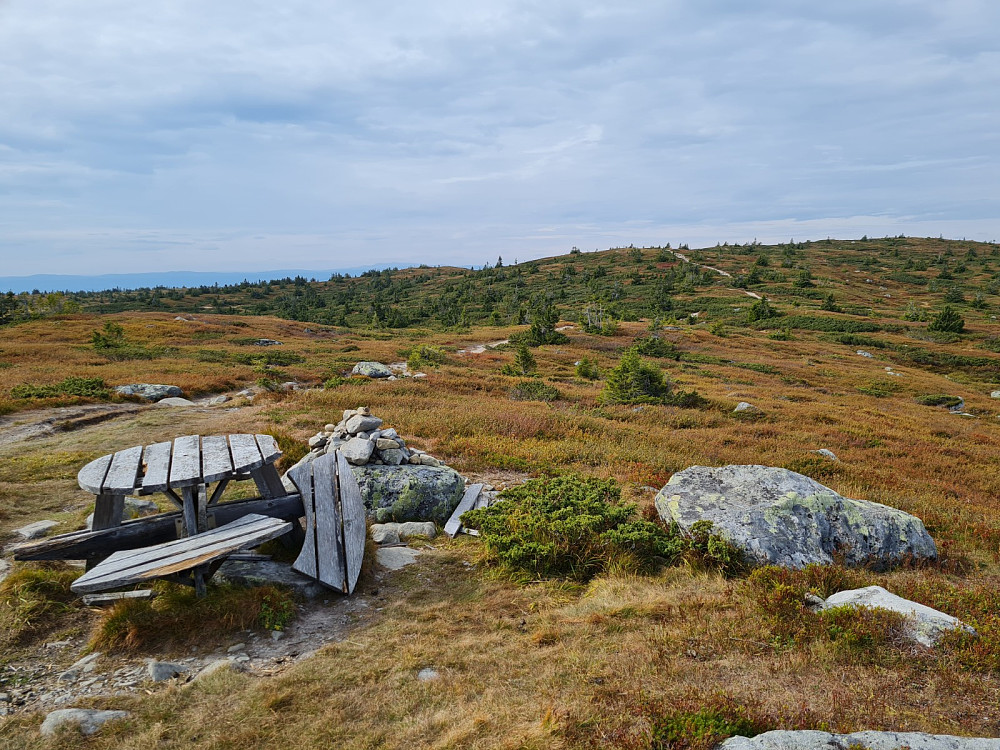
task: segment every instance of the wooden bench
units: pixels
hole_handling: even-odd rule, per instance
[[[347,461],[340,451],[323,455],[310,463],[293,468],[287,473],[301,493],[306,520],[306,534],[301,552],[292,568],[332,588],[347,594],[352,593],[357,583],[361,568],[367,534],[366,513],[359,486]]]
[[[288,532],[293,525],[288,521],[251,514],[216,529],[181,539],[140,549],[116,552],[72,583],[71,591],[81,594],[94,593],[142,583],[153,579],[162,578],[194,586],[199,597],[205,594],[205,582],[227,556],[243,548],[254,547]]]

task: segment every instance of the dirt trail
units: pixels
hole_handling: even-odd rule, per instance
[[[688,257],[677,251],[671,251],[676,257],[685,262],[693,265],[716,273],[728,278],[732,278],[732,274],[724,270],[717,268],[693,262]],[[740,290],[746,295],[755,299],[761,299],[760,295],[754,292],[747,290]]]
[[[123,403],[96,404],[68,407],[60,407],[19,413],[5,417],[0,417],[0,448],[28,440],[49,437],[57,433],[79,429],[121,417],[133,415],[151,407],[145,404]]]
[[[485,353],[488,349],[492,349],[498,346],[509,343],[509,338],[500,340],[473,345],[458,350],[457,354],[480,354]]]

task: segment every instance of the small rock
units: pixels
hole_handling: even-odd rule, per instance
[[[393,428],[389,428],[381,431],[380,437],[388,439],[397,439],[398,435],[397,431]]]
[[[68,708],[49,712],[40,728],[40,734],[48,736],[55,734],[58,729],[65,726],[76,725],[82,734],[88,736],[97,732],[103,724],[109,721],[127,718],[130,714],[126,711],[114,710],[99,710],[76,708]]]
[[[424,668],[419,671],[417,675],[417,679],[421,681],[431,681],[436,679],[439,677],[439,673],[435,669],[431,668]]]
[[[436,525],[432,522],[401,522],[398,527],[399,538],[404,541],[418,537],[423,537],[433,539],[437,533]]]
[[[101,652],[95,652],[84,657],[76,662],[66,670],[59,675],[57,679],[60,682],[75,682],[81,675],[93,672],[96,667],[96,661],[101,657]]]
[[[872,358],[873,356],[871,353],[863,350],[857,350],[857,354],[860,356],[868,358]]]
[[[238,643],[231,646],[227,649],[227,652],[232,654],[238,652],[245,650],[246,646],[246,643]]]
[[[839,462],[839,459],[834,452],[830,450],[825,448],[813,450],[809,452],[818,454],[827,458],[835,462]]]
[[[421,553],[417,550],[405,547],[382,547],[376,550],[376,560],[379,565],[389,570],[398,570],[403,568],[416,562],[416,558]]]
[[[990,393],[990,397],[994,399],[1000,399],[1000,390],[995,390]]]
[[[322,434],[317,434],[309,439],[308,444],[311,449],[315,449],[323,447],[327,442],[327,437]]]
[[[277,641],[283,638],[285,634],[283,630],[274,630],[270,631],[271,641]]]
[[[45,535],[49,531],[59,525],[58,522],[50,520],[43,520],[29,524],[14,531],[14,533],[18,535],[25,540],[32,540],[40,538]]]
[[[400,536],[398,532],[398,524],[392,523],[384,524],[371,524],[370,531],[372,540],[377,544],[396,544],[400,542]]]
[[[116,392],[120,395],[135,396],[151,401],[158,401],[170,397],[179,397],[183,396],[183,390],[177,386],[160,384],[137,383],[119,386],[115,388]]]
[[[731,737],[717,746],[717,750],[832,750],[836,748],[864,748],[868,750],[897,750],[902,747],[914,750],[1000,750],[1000,739],[989,739],[927,734],[914,732],[872,731],[872,730],[840,735],[816,730],[772,730],[751,738],[740,736]]]
[[[195,406],[194,402],[184,398],[178,397],[169,397],[159,400],[156,405],[158,406],[171,407],[180,407]]]
[[[332,433],[336,429],[336,425],[332,424],[333,423],[329,423],[324,426],[324,432]]]
[[[341,452],[349,463],[357,465],[364,465],[371,456],[375,448],[375,444],[371,441],[358,438],[353,438],[340,448]]]
[[[382,426],[383,420],[379,418],[368,415],[357,414],[347,420],[345,426],[348,433],[354,435],[362,431],[369,432]]]
[[[760,409],[752,404],[744,401],[740,401],[736,406],[733,411],[735,413],[747,412],[750,413],[755,413],[760,411]]]
[[[381,451],[386,450],[394,450],[400,447],[397,441],[380,435],[376,440],[376,448]]]
[[[149,679],[155,682],[159,682],[168,680],[178,676],[186,672],[188,668],[184,665],[178,663],[168,662],[163,662],[151,659],[148,663],[147,668]]]
[[[210,398],[208,401],[209,405],[218,405],[229,402],[230,398],[228,395],[223,394]]]
[[[971,627],[954,617],[916,602],[904,599],[879,586],[870,586],[864,588],[839,592],[829,597],[822,606],[823,609],[846,606],[864,607],[884,609],[905,615],[908,621],[906,635],[916,642],[932,648],[946,631],[962,629],[970,633],[976,633]]]
[[[245,671],[245,667],[243,663],[230,658],[223,658],[212,662],[199,671],[192,681],[198,681],[224,669],[229,669],[236,672],[241,672]]]
[[[403,463],[404,457],[403,451],[397,448],[380,450],[381,461],[386,465],[397,466]]]

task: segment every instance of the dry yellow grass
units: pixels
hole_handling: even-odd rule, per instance
[[[93,748],[395,748],[646,747],[651,723],[670,706],[724,692],[789,726],[827,725],[834,729],[892,728],[990,736],[1000,732],[1000,677],[986,666],[971,666],[946,649],[939,654],[892,652],[873,661],[849,658],[825,641],[779,645],[767,635],[767,623],[744,593],[744,583],[675,568],[653,578],[600,578],[585,589],[545,585],[522,588],[486,577],[462,563],[475,560],[476,541],[463,539],[425,556],[421,565],[401,572],[385,593],[385,608],[370,625],[275,678],[221,674],[194,687],[162,689],[151,696],[97,700],[96,705],[133,710],[133,718],[87,742]],[[868,359],[805,332],[784,343],[745,329],[722,339],[697,326],[663,333],[686,353],[777,367],[775,375],[713,361],[660,361],[679,388],[696,389],[716,406],[707,410],[597,405],[601,384],[574,380],[573,362],[588,355],[605,373],[645,324],[632,323],[613,340],[570,332],[570,343],[536,350],[540,373],[565,396],[555,403],[513,402],[506,394],[517,380],[498,373],[512,353],[455,354],[465,344],[504,337],[504,329],[422,334],[420,340],[450,351],[450,363],[430,371],[427,380],[361,383],[267,398],[239,409],[147,410],[136,417],[0,449],[1,525],[7,530],[58,511],[68,528],[86,514],[89,497],[75,488],[75,472],[88,458],[127,446],[192,432],[281,431],[302,441],[346,408],[367,404],[413,444],[431,451],[464,473],[495,477],[567,471],[617,478],[643,503],[675,471],[693,464],[758,463],[804,470],[843,494],[887,503],[922,516],[939,544],[945,565],[891,573],[878,580],[891,589],[922,596],[949,587],[986,597],[1000,579],[1000,530],[996,446],[1000,433],[988,384],[960,374],[951,378],[881,358]],[[350,332],[319,339],[300,324],[272,319],[217,318],[206,324],[223,339],[193,340],[190,325],[161,314],[112,317],[149,343],[178,348],[176,357],[112,364],[81,348],[102,319],[84,316],[7,328],[0,390],[25,382],[55,382],[70,374],[104,377],[107,382],[173,382],[194,393],[237,387],[260,376],[249,365],[220,366],[192,356],[200,348],[244,351],[225,338],[254,335],[280,339],[307,362],[281,369],[305,382],[317,382],[364,359],[396,362],[414,342],[410,333],[369,338]],[[37,717],[16,717],[0,729],[0,744],[12,747],[79,747],[79,738],[65,737],[48,746],[36,738]],[[917,404],[916,396],[936,393],[962,395],[976,419]],[[763,419],[742,422],[729,413],[740,399],[761,407]],[[881,399],[857,390],[888,379],[900,386]],[[821,446],[835,451],[841,463],[825,462],[809,452]],[[437,668],[441,678],[423,683],[415,676],[424,666]],[[984,622],[992,640],[996,618]],[[884,374],[890,363],[901,378]],[[878,334],[904,343],[902,335]]]

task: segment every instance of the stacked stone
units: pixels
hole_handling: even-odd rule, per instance
[[[350,463],[357,466],[370,465],[398,466],[404,464],[431,466],[443,466],[442,462],[420,450],[407,447],[404,441],[393,428],[382,429],[383,420],[372,415],[369,407],[344,410],[342,420],[337,424],[328,424],[308,441],[311,451],[317,456],[339,449]]]

